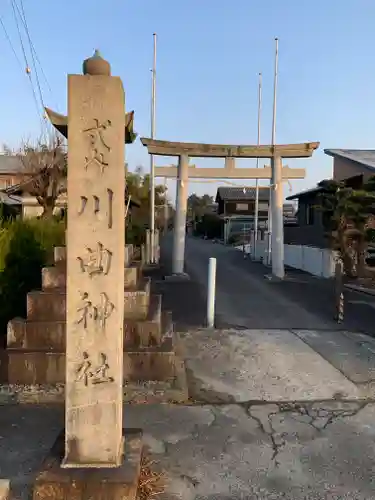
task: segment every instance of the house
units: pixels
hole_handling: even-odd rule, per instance
[[[287,197],[286,200],[298,200],[298,209],[296,215],[296,221],[294,225],[284,224],[284,244],[313,246],[320,248],[327,248],[329,243],[325,235],[323,216],[322,212],[319,208],[319,196],[324,189],[316,187]]]
[[[28,196],[23,196],[19,189],[16,187],[21,185],[27,181],[29,177],[24,171],[24,167],[18,156],[6,153],[2,153],[0,156],[0,202],[13,208],[17,212],[23,214],[23,216],[30,216],[34,215],[35,209],[38,209],[38,204],[35,198]]]
[[[370,177],[375,175],[375,150],[362,150],[340,149],[325,149],[324,153],[333,158],[333,179],[340,181],[355,177],[360,177],[362,182],[368,180]]]
[[[43,213],[43,208],[38,202],[36,198],[28,193],[28,188],[33,181],[34,183],[34,179],[37,175],[30,177],[23,176],[23,180],[4,189],[2,189],[2,193],[13,199],[19,200],[20,210],[23,218],[38,217]],[[54,213],[55,215],[62,214],[66,208],[67,204],[67,196],[65,192],[59,196],[55,205]]]
[[[284,227],[284,244],[313,246],[319,248],[328,248],[329,242],[325,235],[325,216],[319,208],[319,196],[324,189],[317,187],[304,191],[288,197],[287,200],[298,200],[297,225],[293,227]],[[333,158],[333,179],[339,181],[344,181],[346,185],[355,188],[360,188],[364,181],[375,175],[375,150],[355,150],[333,149],[325,149],[324,152]]]
[[[30,196],[28,192],[28,188],[38,174],[25,174],[23,170],[23,165],[17,156],[7,155],[0,155],[0,202],[13,207],[17,211],[25,218],[32,217],[36,217],[41,215],[43,211],[42,207],[34,196]],[[63,193],[58,197],[53,214],[63,213],[67,207],[67,193]],[[135,208],[140,208],[140,203],[136,200],[131,198],[125,193],[125,202],[131,212]],[[130,212],[128,217],[132,218]],[[61,182],[65,183],[66,179]]]
[[[234,237],[246,233],[248,234],[250,230],[254,228],[255,212],[256,188],[246,186],[244,187],[222,187],[218,188],[216,198],[218,216],[223,220],[223,239],[226,244],[230,237]],[[259,187],[258,222],[260,228],[265,228],[267,223],[270,194],[269,187]]]
[[[18,156],[14,155],[6,154],[0,154],[0,190],[5,189],[19,183],[24,179],[23,166]]]
[[[296,214],[295,204],[293,203],[284,203],[283,206],[283,215],[284,225],[295,225],[297,221]]]

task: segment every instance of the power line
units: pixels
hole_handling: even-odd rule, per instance
[[[38,89],[40,99],[43,110],[43,115],[44,113],[44,103],[41,88],[37,69],[35,59],[34,52],[32,48],[33,47],[28,27],[25,13],[23,4],[23,0],[20,0],[20,2],[22,14],[20,13],[16,0],[14,0],[14,2],[19,13],[21,20],[23,23],[26,33],[28,40],[32,59],[33,67],[35,74],[36,81]]]
[[[14,18],[16,25],[17,30],[24,59],[26,67],[25,68],[26,73],[29,79],[30,85],[32,90],[33,98],[36,108],[38,116],[42,115],[41,116],[41,120],[42,128],[46,125],[43,119],[43,114],[40,113],[40,109],[33,82],[31,76],[31,71],[28,62],[27,56],[22,37],[20,27],[18,21],[16,7],[20,15],[22,21],[22,16],[20,13],[18,6],[15,1],[16,0],[11,0],[12,9]],[[44,107],[43,110],[44,112]]]
[[[23,4],[23,0],[20,0],[22,15],[16,2],[15,4],[16,8],[20,16],[20,18],[27,34],[28,34],[28,38],[30,47],[30,51],[35,57],[36,62],[39,64],[42,75],[48,88],[52,95],[52,90],[47,77],[43,69],[43,67],[36,50],[34,45],[32,42],[31,37],[29,33],[26,17]]]
[[[29,76],[30,74],[30,69],[28,65],[28,62],[26,53],[24,45],[22,38],[20,29],[17,17],[15,6],[15,0],[11,0],[11,2],[13,13],[19,37],[21,48],[26,66],[26,72]]]
[[[15,49],[10,37],[6,28],[3,20],[1,16],[0,17],[0,23],[2,27],[6,38],[17,61],[21,69],[23,70],[23,67],[21,62]]]

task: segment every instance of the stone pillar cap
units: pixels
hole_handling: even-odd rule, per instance
[[[96,49],[93,56],[87,59],[83,63],[83,74],[85,75],[100,76],[98,75],[107,76],[111,76],[111,68],[109,62],[102,58],[100,51]]]

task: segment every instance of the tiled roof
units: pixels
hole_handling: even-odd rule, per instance
[[[310,195],[323,191],[323,188],[318,186],[311,188],[295,194],[286,197],[286,200],[294,200],[307,195]]]
[[[375,169],[375,150],[362,150],[340,149],[325,149],[324,152],[328,155],[334,157],[340,157],[346,159],[351,160],[358,163],[371,170]]]
[[[9,173],[11,174],[20,172],[24,169],[22,164],[20,160],[17,156],[6,155],[4,154],[0,154],[0,173],[3,174]]]
[[[219,187],[217,191],[216,203],[220,197],[221,200],[240,201],[244,201],[255,200],[256,196],[256,187],[251,187],[245,186],[243,187]],[[270,191],[268,187],[259,187],[259,201],[269,201]]]

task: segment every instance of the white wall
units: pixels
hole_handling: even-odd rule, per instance
[[[284,245],[284,265],[307,272],[317,277],[330,278],[334,276],[335,266],[335,262],[337,253],[331,250],[314,247],[298,245]],[[261,261],[266,265],[268,262],[267,256],[268,247],[267,240],[268,234],[264,233],[263,239],[259,238],[255,248],[254,241],[254,233],[251,237],[251,244],[245,245],[245,252],[250,254],[252,259],[256,261]],[[243,250],[242,245],[235,248]]]
[[[336,254],[338,254],[332,250],[300,245],[284,245],[284,264],[291,267],[305,271],[313,275],[326,278],[330,278],[334,276]]]

